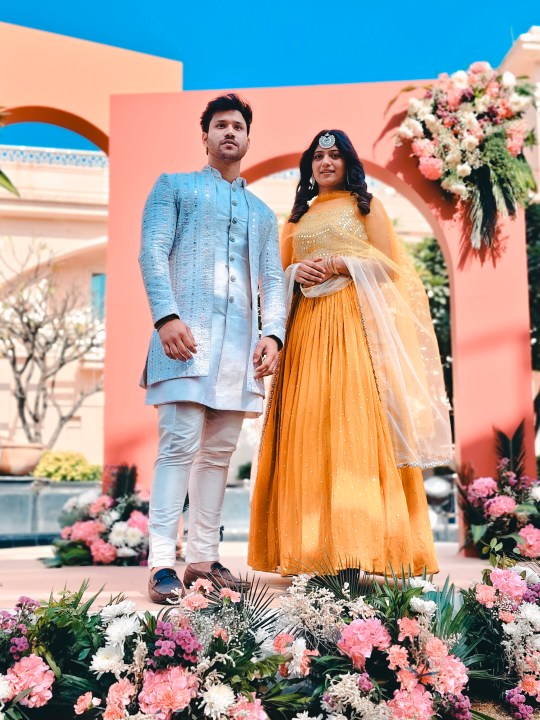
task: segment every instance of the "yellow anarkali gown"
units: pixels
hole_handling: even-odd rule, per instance
[[[355,198],[345,191],[318,196],[298,223],[285,226],[281,253],[289,282],[291,302],[285,345],[269,399],[252,502],[248,562],[252,569],[292,574],[343,569],[354,565],[373,573],[404,570],[414,575],[438,570],[420,467],[447,463],[451,454],[448,410],[437,347],[425,293],[393,230],[381,203],[373,198],[369,216],[360,215]],[[293,283],[298,262],[324,255],[341,255],[352,276],[333,278],[310,292]]]

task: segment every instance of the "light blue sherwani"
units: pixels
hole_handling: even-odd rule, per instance
[[[195,401],[220,409],[219,398],[204,402],[215,379],[225,387],[227,383],[227,362],[220,362],[220,351],[234,353],[231,340],[236,333],[238,340],[236,365],[241,357],[245,368],[239,407],[222,407],[256,413],[260,412],[258,398],[264,394],[263,382],[255,379],[251,358],[259,338],[258,307],[259,292],[263,336],[273,335],[283,341],[285,330],[284,280],[280,259],[275,216],[265,204],[246,189],[242,178],[229,185],[216,170],[207,165],[201,172],[160,176],[149,196],[144,211],[140,264],[154,322],[168,315],[177,314],[191,329],[198,346],[193,359],[185,362],[167,358],[156,330],[153,334],[141,385],[148,388],[148,403]],[[176,378],[209,378],[196,389],[192,383],[174,383]],[[220,333],[216,328],[216,309],[221,318]],[[217,354],[216,341],[221,345]]]

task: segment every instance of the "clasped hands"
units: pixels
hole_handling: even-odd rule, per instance
[[[331,277],[339,273],[339,269],[336,265],[336,258],[327,258],[319,257],[312,260],[306,260],[300,263],[297,269],[295,280],[302,286],[306,288],[321,284]]]
[[[190,328],[182,320],[175,318],[165,323],[158,331],[159,336],[165,353],[168,358],[179,360],[184,362],[193,358],[193,355],[197,353],[197,346]],[[278,345],[275,339],[271,337],[264,337],[259,340],[254,352],[253,361],[255,368],[254,377],[260,379],[265,376],[273,374],[277,366],[279,354]]]

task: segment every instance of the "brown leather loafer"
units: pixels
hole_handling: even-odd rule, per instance
[[[184,594],[184,587],[173,568],[163,568],[149,578],[148,587],[148,594],[152,602],[159,604],[169,604],[169,601],[175,601]]]
[[[187,566],[184,575],[184,583],[186,587],[190,587],[197,579],[205,579],[210,581],[218,589],[226,587],[236,591],[247,590],[251,587],[251,583],[233,576],[230,570],[226,568],[219,562],[212,563],[210,571],[203,571],[194,567],[191,564]]]

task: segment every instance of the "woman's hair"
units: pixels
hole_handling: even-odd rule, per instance
[[[339,129],[321,130],[315,137],[308,148],[303,154],[300,161],[300,180],[297,187],[295,201],[289,218],[290,222],[297,223],[309,208],[309,201],[319,194],[319,188],[312,175],[312,162],[315,152],[319,145],[319,138],[327,132],[335,137],[335,144],[344,159],[346,167],[346,176],[344,188],[357,198],[358,208],[362,215],[367,215],[370,211],[370,203],[373,196],[369,193],[365,179],[365,172],[362,164],[347,134]]]

